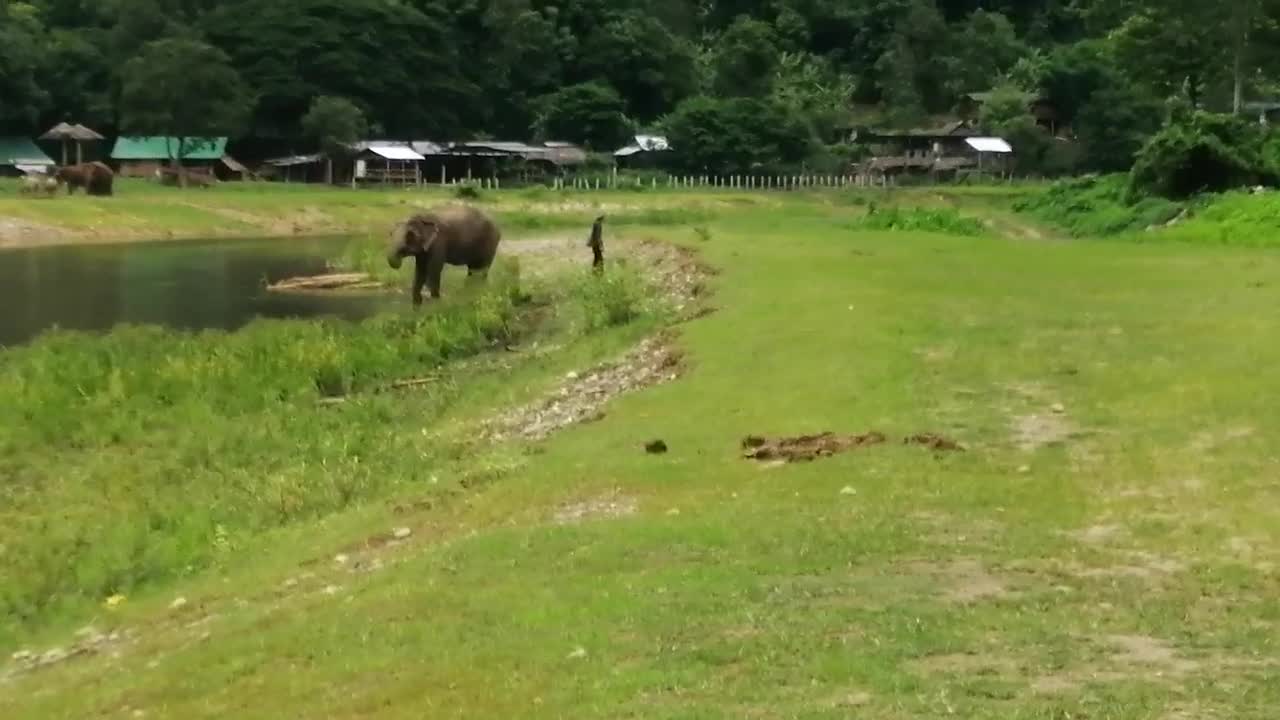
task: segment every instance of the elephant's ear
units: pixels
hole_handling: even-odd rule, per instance
[[[435,218],[425,216],[412,219],[409,224],[408,239],[417,250],[424,253],[429,251],[437,238],[439,231],[439,225]]]

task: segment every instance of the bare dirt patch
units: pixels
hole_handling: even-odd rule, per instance
[[[0,248],[13,247],[22,247],[56,243],[65,241],[68,233],[61,229],[11,217],[0,217]]]
[[[490,439],[499,441],[516,437],[530,440],[543,440],[559,429],[582,422],[604,418],[603,406],[613,398],[630,391],[676,379],[682,368],[682,355],[672,347],[670,335],[663,334],[645,340],[618,360],[598,366],[582,374],[572,373],[544,399],[515,409],[485,423],[485,433]]]
[[[911,436],[904,439],[904,444],[911,444],[923,446],[935,451],[963,451],[964,447],[952,439],[933,433],[924,433]]]
[[[109,633],[101,632],[89,625],[76,633],[74,642],[63,647],[53,647],[41,652],[22,650],[13,653],[10,658],[11,662],[10,666],[0,670],[0,686],[22,675],[60,664],[81,656],[106,652],[129,641],[132,637],[129,631],[113,631]]]
[[[556,523],[562,525],[576,524],[585,521],[596,519],[608,519],[634,515],[638,510],[638,503],[634,498],[616,495],[579,502],[563,506],[556,511],[553,518]]]
[[[1042,447],[1059,445],[1069,439],[1074,431],[1072,424],[1059,413],[1034,413],[1015,417],[1012,422],[1014,439],[1020,449],[1029,452]]]
[[[973,675],[1014,675],[1018,669],[1018,664],[1011,658],[991,653],[974,653],[952,653],[928,656],[911,661],[911,668],[918,673],[927,675],[942,674]]]
[[[1174,675],[1183,675],[1196,672],[1200,667],[1200,663],[1180,657],[1171,644],[1161,639],[1143,635],[1111,635],[1104,639],[1114,650],[1110,660],[1122,667],[1146,667],[1162,673]]]
[[[744,458],[763,461],[806,462],[852,450],[884,443],[887,438],[881,433],[873,431],[862,435],[839,435],[829,432],[811,435],[772,439],[759,436],[748,436],[742,440],[741,445]]]

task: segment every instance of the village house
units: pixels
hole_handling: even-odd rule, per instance
[[[174,158],[181,152],[181,165],[189,175],[222,180],[242,179],[248,170],[226,152],[227,138],[186,138],[185,144],[176,137],[150,136],[118,137],[109,157],[118,165],[118,174],[127,177],[155,178],[173,172]]]
[[[0,176],[14,177],[35,173],[49,173],[54,167],[56,163],[30,139],[25,137],[0,137]]]

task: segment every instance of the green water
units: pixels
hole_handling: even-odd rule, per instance
[[[0,345],[18,345],[53,327],[94,331],[106,330],[119,323],[150,323],[185,329],[236,328],[257,317],[310,317],[327,314],[355,320],[369,315],[390,302],[408,302],[406,297],[381,294],[303,294],[266,292],[264,284],[289,277],[325,272],[327,259],[339,256],[348,238],[190,241],[108,245],[35,247],[0,251]]]

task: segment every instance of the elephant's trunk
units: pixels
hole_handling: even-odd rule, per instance
[[[387,260],[390,267],[394,269],[400,269],[405,252],[404,236],[406,230],[402,225],[395,230],[387,252]]]

